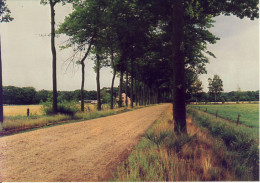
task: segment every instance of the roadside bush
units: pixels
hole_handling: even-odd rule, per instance
[[[71,116],[74,116],[79,110],[79,109],[76,105],[76,103],[72,102],[65,102],[67,101],[59,103],[58,104],[58,112],[59,114],[63,114]],[[54,114],[52,104],[51,102],[44,102],[46,103],[42,103],[43,107],[43,113],[46,115],[52,115]]]

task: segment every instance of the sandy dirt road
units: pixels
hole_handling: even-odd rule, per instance
[[[154,106],[116,115],[87,121],[52,127],[15,135],[0,138],[0,181],[8,181],[31,182],[38,181],[51,182],[71,181],[75,182],[80,181],[107,181],[111,176],[113,171],[119,163],[127,157],[140,138],[145,134],[145,132],[162,113],[164,111],[171,106],[169,104]]]

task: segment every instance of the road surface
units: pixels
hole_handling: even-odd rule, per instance
[[[138,141],[145,133],[154,122],[163,112],[170,107],[170,103],[151,107],[144,108],[133,111],[107,117],[75,123],[47,128],[0,138],[0,181],[11,182],[15,181],[22,182],[32,182],[36,181],[49,182],[74,181],[72,182],[83,181],[108,181],[116,167],[121,162],[126,159],[129,154]]]

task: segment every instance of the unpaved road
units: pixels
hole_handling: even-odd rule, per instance
[[[27,182],[42,181],[46,182],[77,181],[106,181],[111,178],[112,172],[118,164],[127,157],[140,138],[155,120],[159,118],[163,111],[170,107],[170,104],[163,104],[165,105],[154,106],[112,116],[81,122],[41,129],[34,131],[0,138],[0,181],[12,181]]]

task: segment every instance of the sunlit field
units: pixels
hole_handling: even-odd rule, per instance
[[[12,106],[4,106],[3,113],[4,111],[4,116],[27,116],[27,109],[29,109],[30,113],[30,115],[42,115],[42,105],[16,105]]]
[[[14,105],[10,106],[4,106],[4,115],[5,117],[12,116],[27,116],[27,109],[29,109],[30,115],[30,116],[34,115],[43,115],[44,113],[42,109],[44,107],[41,105]],[[85,111],[88,112],[93,111],[97,111],[96,109],[96,105],[90,104],[85,104]],[[105,109],[109,109],[109,106],[107,105],[103,105],[102,107],[103,111]],[[73,107],[79,108],[77,109],[80,110],[80,104]]]

